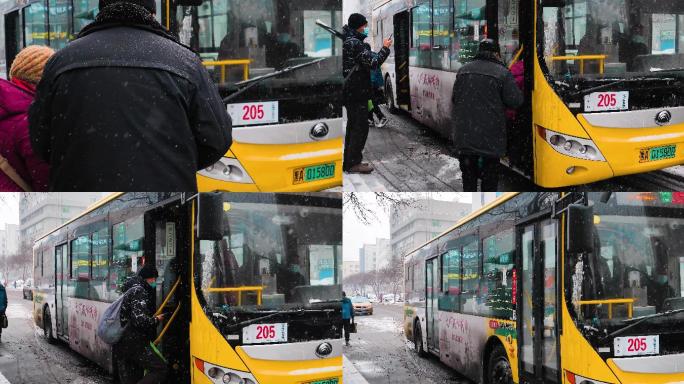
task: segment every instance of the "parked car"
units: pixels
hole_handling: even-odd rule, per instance
[[[373,307],[371,303],[368,298],[361,296],[356,296],[351,299],[354,310],[354,315],[373,315]]]
[[[24,299],[31,300],[33,300],[33,281],[32,279],[28,279],[24,282],[23,289],[23,295]]]

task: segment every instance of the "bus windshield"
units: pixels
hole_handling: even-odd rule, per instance
[[[674,322],[684,322],[684,316],[674,313],[670,316],[657,316],[666,312],[684,309],[684,204],[684,193],[672,192],[656,193],[613,193],[604,204],[599,193],[592,193],[589,198],[594,214],[594,252],[586,255],[569,255],[567,261],[566,295],[570,300],[573,314],[582,331],[603,341],[619,329],[620,336],[648,333],[658,334],[672,331]],[[684,347],[671,345],[661,338],[661,350],[681,353]],[[630,329],[624,327],[632,323],[636,326]],[[637,325],[635,321],[647,319]]]
[[[305,195],[227,194],[225,198],[223,224],[223,238],[218,241],[200,240],[199,253],[195,259],[195,282],[198,295],[208,316],[220,327],[235,327],[244,322],[255,320],[266,315],[280,316],[280,320],[287,321],[305,311],[310,313],[307,320],[339,316],[341,293],[341,222],[340,198]]]
[[[568,82],[575,82],[580,87],[594,87],[590,80],[644,78],[661,79],[675,75],[684,70],[684,2],[677,0],[563,0],[563,6],[543,7],[538,26],[538,41],[540,54],[552,80],[558,85]]]

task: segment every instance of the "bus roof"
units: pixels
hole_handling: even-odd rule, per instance
[[[419,250],[428,244],[438,239],[459,227],[474,219],[493,208],[501,204],[519,194],[521,192],[508,192],[499,197],[475,211],[458,220],[456,224],[449,228],[444,231],[437,236],[429,240],[407,253],[406,255],[409,255]]]
[[[119,197],[125,193],[122,192],[115,192],[117,193],[112,193],[87,207],[83,212],[64,223],[54,228],[40,236],[34,240],[34,244],[47,236],[53,232],[64,227],[98,208]]]

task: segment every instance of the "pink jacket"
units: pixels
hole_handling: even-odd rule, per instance
[[[520,90],[524,91],[524,64],[522,60],[518,60],[510,69],[511,72],[514,77],[516,84]],[[511,120],[515,120],[518,111],[511,109],[506,110],[506,115],[507,119]]]
[[[17,80],[9,81],[0,78],[0,153],[17,172],[26,183],[32,186],[34,191],[46,191],[48,187],[49,175],[49,166],[35,155],[31,146],[28,127],[28,109],[34,97],[34,89],[31,85]],[[21,188],[10,179],[4,172],[0,171],[0,191],[13,192],[22,192]]]

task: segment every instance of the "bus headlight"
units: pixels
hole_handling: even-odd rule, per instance
[[[230,369],[218,366],[215,365],[194,357],[196,367],[210,379],[212,383],[219,384],[258,384],[258,382],[251,373],[245,372]]]
[[[537,126],[537,131],[540,137],[550,144],[553,149],[564,155],[586,160],[597,161],[606,161],[596,145],[592,140],[572,136],[549,130],[540,126]]]
[[[581,376],[580,376],[568,371],[565,371],[567,382],[571,384],[611,384],[606,382],[591,379]]]
[[[249,184],[253,184],[253,181],[247,172],[237,159],[223,157],[216,163],[198,172],[200,175],[214,179],[238,183]]]

